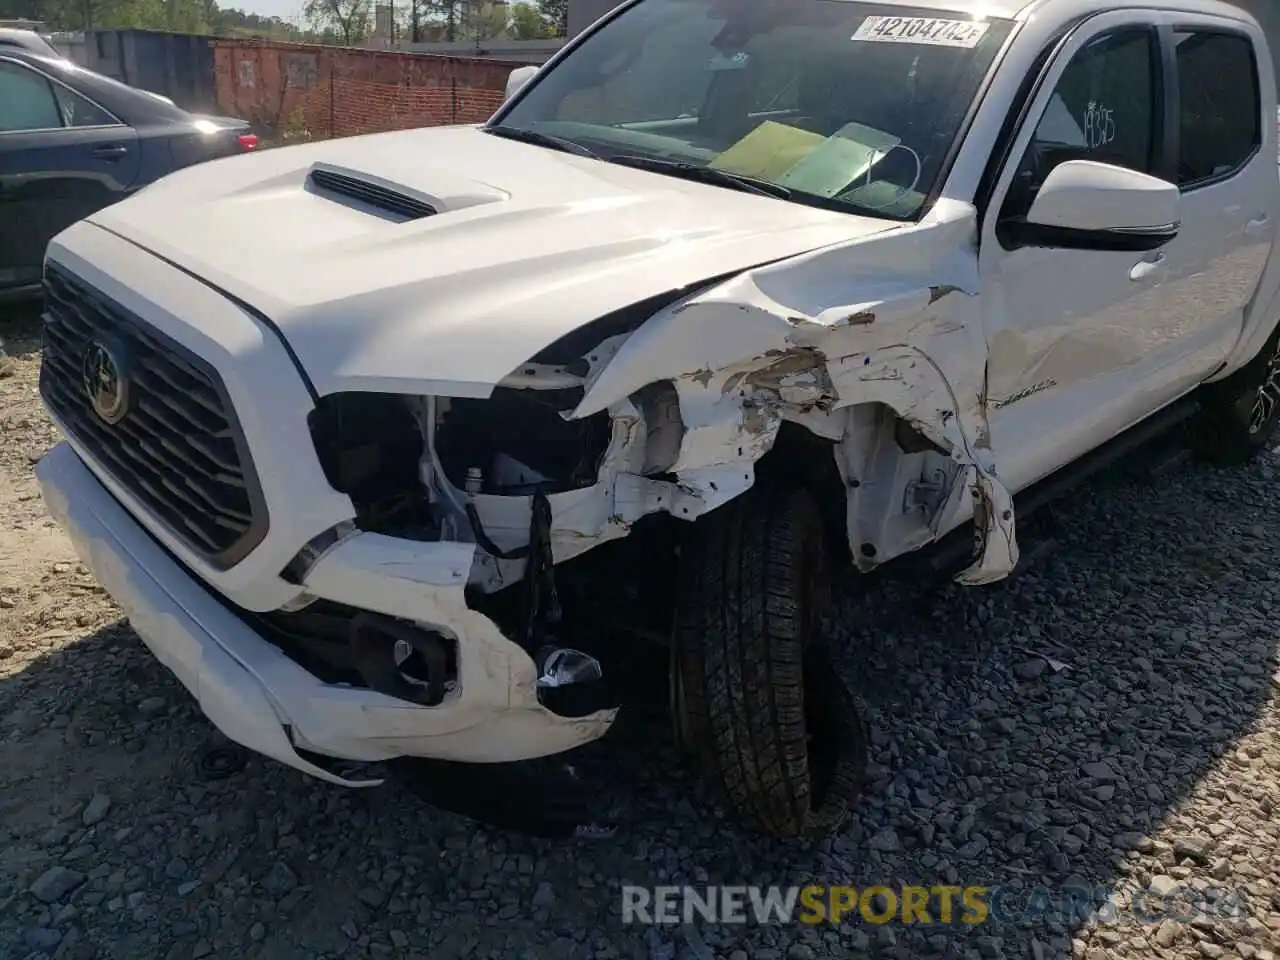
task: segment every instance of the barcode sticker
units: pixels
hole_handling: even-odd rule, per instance
[[[969,48],[975,47],[986,33],[989,23],[979,21],[942,19],[923,17],[868,16],[850,39],[858,41],[906,43]]]

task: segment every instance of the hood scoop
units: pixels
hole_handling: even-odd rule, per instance
[[[396,222],[404,222],[426,218],[438,212],[436,206],[424,197],[376,177],[338,168],[317,164],[311,168],[306,179],[308,191],[369,212],[374,212]]]

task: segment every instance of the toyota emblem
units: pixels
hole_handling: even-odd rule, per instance
[[[120,359],[110,347],[97,340],[90,342],[84,354],[82,369],[82,381],[85,392],[96,414],[104,423],[117,424],[129,410],[129,384]]]

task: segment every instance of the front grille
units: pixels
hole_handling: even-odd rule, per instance
[[[123,487],[198,554],[215,566],[226,568],[239,561],[265,537],[268,524],[261,490],[224,385],[211,366],[61,268],[49,263],[45,277],[45,308],[40,388],[44,400],[66,431]],[[112,391],[98,397],[125,398],[114,408],[107,402],[105,420],[89,394],[94,359],[101,360],[106,353],[108,369],[119,372],[128,394]]]

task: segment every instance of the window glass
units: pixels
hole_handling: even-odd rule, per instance
[[[1185,187],[1229,173],[1246,162],[1261,142],[1260,94],[1257,69],[1252,43],[1241,35],[1185,32],[1175,34],[1179,95],[1180,152],[1178,170],[1178,184]]]
[[[53,87],[60,113],[66,126],[75,127],[113,125],[119,123],[115,118],[83,97],[68,88],[54,83]]]
[[[55,97],[47,79],[32,71],[16,64],[0,62],[0,132],[62,128],[62,122]]]
[[[903,219],[916,217],[944,171],[947,154],[1012,25],[1009,21],[900,5],[849,0],[646,0],[623,10],[552,69],[544,71],[501,119],[502,126],[550,135],[584,145],[602,160],[656,160],[733,175],[783,186],[786,200]]]
[[[41,60],[40,69],[56,79],[62,80],[73,87],[84,90],[86,95],[100,102],[107,102],[113,98],[132,99],[140,96],[150,99],[147,112],[158,118],[186,123],[190,121],[190,114],[176,106],[169,98],[139,87],[131,87],[103,74],[85,68],[64,58],[52,59],[46,58]]]
[[[1024,215],[1039,188],[1053,168],[1067,160],[1084,159],[1113,164],[1146,173],[1152,173],[1158,123],[1158,58],[1154,35],[1145,29],[1108,34],[1080,50],[1064,70],[1018,169],[1004,212],[1006,216]]]
[[[568,92],[555,114],[557,120],[615,123],[628,123],[686,118],[696,120],[707,105],[713,83],[731,90],[748,113],[796,109],[798,80],[805,64],[805,44],[811,31],[793,27],[780,27],[749,51],[721,51],[713,45],[723,25],[717,20],[699,17],[691,24],[686,17],[657,28],[645,36],[643,53],[627,52],[628,61],[620,69],[606,64],[604,81]]]

